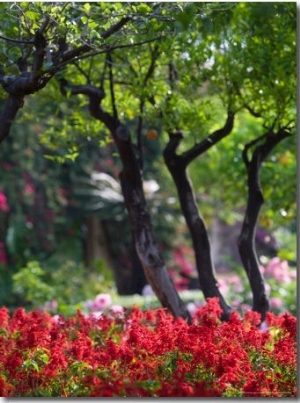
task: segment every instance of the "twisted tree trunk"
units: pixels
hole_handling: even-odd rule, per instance
[[[249,280],[253,296],[253,304],[252,309],[261,314],[261,321],[265,320],[266,313],[269,309],[269,303],[265,287],[265,282],[262,274],[259,269],[259,263],[255,246],[255,237],[258,217],[261,207],[264,202],[259,176],[260,167],[269,154],[276,145],[285,138],[291,135],[291,133],[281,128],[276,134],[271,130],[262,136],[246,145],[243,152],[243,159],[246,166],[247,173],[248,195],[247,206],[241,232],[238,241],[238,246],[241,259]],[[250,162],[247,155],[248,150],[256,144],[263,141],[263,143],[256,146],[252,154]]]

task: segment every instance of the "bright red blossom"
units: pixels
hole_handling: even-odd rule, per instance
[[[258,327],[259,316],[249,313],[243,320],[233,311],[228,322],[220,323],[220,309],[216,299],[212,299],[203,307],[199,308],[193,324],[189,326],[183,319],[176,319],[162,309],[143,312],[136,307],[123,318],[115,318],[102,315],[100,319],[86,317],[79,311],[76,316],[66,319],[62,317],[54,318],[46,313],[36,311],[27,313],[21,308],[16,310],[10,319],[6,308],[0,309],[0,391],[2,396],[103,397],[218,397],[232,396],[235,391],[240,391],[244,397],[296,397],[296,318],[286,313],[278,317],[267,313],[267,322],[271,329],[261,332]]]

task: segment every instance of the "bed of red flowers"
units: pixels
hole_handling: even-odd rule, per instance
[[[267,313],[267,325],[264,330],[258,327],[259,315],[250,311],[241,319],[237,312],[233,312],[228,322],[219,322],[220,308],[216,299],[210,299],[205,306],[198,309],[190,326],[183,319],[175,319],[162,309],[144,311],[134,308],[124,314],[104,315],[97,317],[86,317],[80,312],[72,318],[54,317],[46,312],[36,311],[26,312],[21,308],[17,309],[10,318],[7,308],[0,308],[0,395],[4,397],[189,397],[297,397],[296,366],[296,318],[288,313],[277,316]]]

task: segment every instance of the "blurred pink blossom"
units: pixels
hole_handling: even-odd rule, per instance
[[[94,301],[92,300],[88,300],[83,303],[83,304],[86,309],[90,310],[94,309],[93,308]]]
[[[231,286],[232,284],[233,291],[239,293],[244,291],[244,287],[242,283],[240,278],[238,276],[234,275],[235,276],[230,277],[228,281]]]
[[[113,317],[114,316],[115,316],[119,318],[123,318],[124,316],[125,308],[120,305],[114,304],[116,305],[111,305],[111,308],[110,306],[109,310]]]
[[[270,298],[269,302],[270,306],[270,308],[273,308],[278,309],[282,307],[283,305],[283,304],[282,300],[276,297],[272,297],[274,298]]]
[[[265,288],[267,296],[269,296],[271,292],[271,287],[267,282],[265,285]]]
[[[231,305],[232,308],[238,308],[239,307],[241,302],[238,300],[233,300],[230,305]]]
[[[88,316],[89,319],[99,320],[102,317],[103,313],[102,311],[95,311],[91,312]]]
[[[218,279],[218,287],[221,294],[226,295],[228,293],[229,289],[229,288],[226,281],[224,279],[220,279],[219,281]]]
[[[0,210],[4,212],[8,212],[9,211],[9,207],[7,203],[7,199],[5,194],[2,192],[0,192]]]
[[[289,266],[287,260],[282,260],[281,261],[279,257],[274,257],[269,261],[265,268],[265,272],[266,276],[274,278],[277,282],[282,283],[290,283],[291,281],[289,274]]]
[[[95,310],[104,310],[110,307],[112,303],[111,295],[109,294],[99,294],[95,297],[94,301],[93,306]]]
[[[64,324],[65,322],[64,318],[61,315],[57,314],[53,316],[52,317],[52,321],[56,324]]]

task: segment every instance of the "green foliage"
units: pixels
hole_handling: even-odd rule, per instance
[[[44,270],[42,269],[37,261],[32,261],[27,264],[26,267],[22,268],[19,272],[13,275],[13,282],[14,280],[13,288],[14,292],[20,295],[25,297],[25,301],[30,303],[34,303],[36,308],[37,307],[43,304],[45,300],[52,300],[55,295],[53,288],[44,282],[42,278],[45,274]]]
[[[70,260],[67,261],[54,271],[50,266],[42,268],[39,263],[35,261],[30,262],[23,268],[13,275],[13,290],[16,295],[23,299],[25,306],[31,309],[45,309],[67,315],[71,315],[75,313],[77,309],[82,308],[82,302],[97,294],[106,292],[115,293],[115,289],[111,277],[111,273],[104,268],[101,261],[95,266],[96,270],[89,272],[81,265]]]

